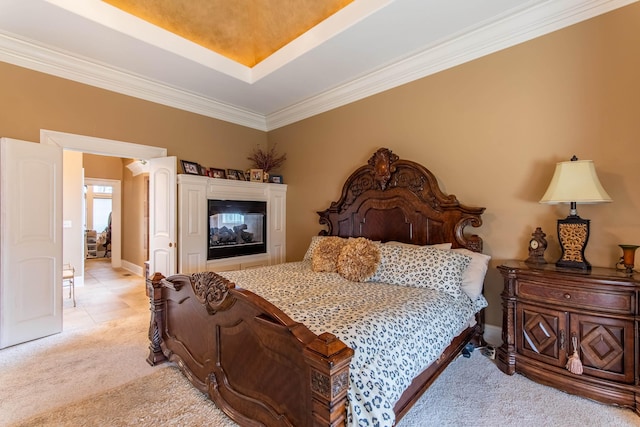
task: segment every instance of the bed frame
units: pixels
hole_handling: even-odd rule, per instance
[[[330,333],[314,334],[305,325],[295,322],[277,307],[255,294],[239,287],[213,272],[165,277],[157,273],[147,279],[147,290],[151,303],[150,352],[147,360],[152,366],[169,360],[176,363],[193,385],[206,394],[232,419],[242,426],[337,426],[346,424],[346,398],[352,349]],[[463,233],[466,226],[480,227],[483,209],[464,206],[452,195],[444,195],[431,171],[416,163],[400,159],[388,149],[382,148],[374,153],[367,164],[357,169],[345,182],[340,199],[320,214],[320,223],[328,227],[321,235],[364,237],[374,240],[403,242],[423,245],[450,242],[455,247],[463,247],[479,252],[483,251],[481,237]],[[469,342],[481,345],[485,318],[482,311],[477,317],[478,322],[458,335],[440,357],[413,381],[394,407],[398,421],[435,379]]]

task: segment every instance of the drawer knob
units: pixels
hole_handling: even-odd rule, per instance
[[[571,295],[567,293],[565,293],[564,296],[565,299],[570,299],[571,297]]]

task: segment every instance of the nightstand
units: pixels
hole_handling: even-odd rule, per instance
[[[530,265],[517,261],[509,261],[498,267],[504,279],[504,289],[501,295],[503,308],[502,346],[496,352],[496,364],[505,374],[519,373],[535,381],[567,392],[607,403],[631,408],[640,414],[640,396],[638,340],[640,273],[629,274],[613,269],[595,267],[588,271],[558,268],[554,264]],[[565,367],[569,358],[574,353],[573,342],[576,342],[583,369],[582,375],[572,373]]]

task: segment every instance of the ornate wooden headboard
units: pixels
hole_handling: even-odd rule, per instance
[[[345,182],[340,199],[336,202],[332,202],[329,208],[318,213],[320,223],[326,225],[329,229],[321,231],[320,235],[334,235],[344,237],[363,237],[378,241],[397,241],[421,245],[451,242],[453,248],[464,247],[477,252],[482,252],[482,239],[476,235],[465,235],[464,228],[468,225],[478,227],[482,224],[481,215],[486,208],[470,207],[461,204],[454,195],[446,195],[440,189],[434,175],[422,165],[408,160],[401,160],[387,148],[381,148],[374,153],[367,164],[357,169]]]

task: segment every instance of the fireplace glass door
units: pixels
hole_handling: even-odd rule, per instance
[[[266,202],[260,201],[242,201],[208,200],[208,226],[209,230],[208,245],[208,259],[218,259],[244,255],[266,253]]]

